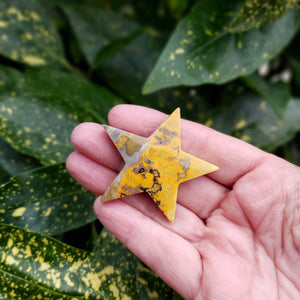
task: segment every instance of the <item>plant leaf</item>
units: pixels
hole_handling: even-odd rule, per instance
[[[94,120],[101,123],[107,122],[107,115],[111,108],[116,105],[122,103],[121,99],[112,93],[107,89],[90,81],[79,75],[55,70],[47,70],[35,71],[29,70],[26,74],[26,83],[28,91],[28,94],[43,97],[50,95],[62,99],[71,106],[73,102],[77,104],[84,113],[83,116],[82,121],[84,121],[84,115],[87,114],[93,115]]]
[[[267,25],[275,21],[284,15],[288,11],[296,7],[297,0],[284,0],[286,1],[278,0],[266,0],[262,1],[250,0],[246,0],[238,14],[231,23],[229,27],[230,31],[235,32],[240,32],[245,31]]]
[[[104,122],[109,109],[117,103],[121,103],[119,99],[105,89],[97,86],[77,75],[56,71],[47,70],[39,72],[29,72],[26,77],[26,83],[23,91],[6,91],[15,96],[3,95],[0,99],[0,135],[13,146],[16,150],[40,160],[43,164],[48,165],[64,162],[69,153],[74,150],[69,140],[71,133],[75,126],[84,121]]]
[[[15,175],[19,173],[27,171],[31,169],[39,167],[40,165],[38,161],[31,157],[24,155],[19,152],[15,151],[6,141],[1,138],[0,139],[0,166],[11,176]]]
[[[273,108],[279,117],[282,118],[289,101],[292,97],[290,93],[288,85],[281,81],[273,83],[268,82],[261,77],[256,74],[252,74],[246,77],[243,77],[243,81],[251,88],[262,96]]]
[[[298,29],[299,19],[299,10],[292,10],[275,22],[265,27],[237,34],[233,34],[226,30],[232,19],[232,15],[237,6],[241,3],[241,0],[228,1],[214,0],[204,0],[197,3],[191,13],[180,22],[153,70],[149,76],[143,88],[143,93],[149,93],[162,88],[181,85],[197,85],[207,83],[214,83],[221,84],[240,76],[250,74],[264,62],[269,60],[277,54],[291,39]]]
[[[213,118],[210,123],[213,128],[227,134],[235,135],[243,140],[267,151],[271,151],[280,146],[283,145],[293,138],[296,132],[300,130],[300,121],[299,117],[300,113],[300,100],[296,99],[291,99],[288,103],[287,107],[283,115],[282,119],[279,118],[272,107],[262,98],[256,95],[250,94],[245,94],[232,103],[232,105],[226,108],[226,110]]]
[[[83,117],[79,118],[76,113],[79,112],[79,107],[73,107],[76,112],[72,112],[71,108],[66,105],[59,99],[52,97],[42,98],[28,97],[16,97],[7,97],[0,102],[0,135],[7,141],[17,150],[25,154],[35,157],[40,160],[43,164],[47,165],[65,161],[66,157],[73,149],[69,141],[71,132]],[[85,115],[86,120],[93,121],[92,115]],[[35,114],[34,118],[30,117]]]
[[[2,0],[0,3],[0,34],[1,38],[0,49],[0,54],[12,60],[34,67],[39,67],[49,65],[63,66],[70,67],[64,56],[62,42],[61,44],[60,38],[47,14],[43,9],[39,2],[35,0],[22,1],[16,0]]]
[[[207,106],[210,101],[207,101],[207,87],[195,88],[182,87],[174,89],[166,89],[152,94],[146,95],[141,94],[142,87],[150,71],[152,66],[158,58],[163,45],[164,40],[160,37],[155,38],[146,33],[139,36],[119,52],[103,63],[99,69],[95,70],[95,74],[103,80],[104,79],[108,86],[118,94],[131,103],[148,106],[162,110],[170,113],[180,106],[183,117],[198,121],[207,110]]]
[[[25,80],[23,74],[19,71],[15,69],[1,65],[0,66],[0,95],[7,95],[11,96],[11,93],[15,94],[19,93],[24,90]]]
[[[91,70],[94,70],[100,67],[104,63],[114,56],[116,54],[121,51],[134,40],[143,33],[139,32],[136,32],[136,33],[131,35],[131,36],[125,38],[121,38],[108,44],[109,45],[105,46],[98,52]]]
[[[69,20],[80,45],[85,56],[90,65],[93,64],[99,51],[110,44],[110,43],[119,39],[123,40],[140,31],[140,27],[135,23],[118,14],[108,10],[104,10],[94,6],[73,4],[69,6],[62,6],[62,8]]]
[[[287,59],[289,59],[289,63],[293,72],[293,76],[296,83],[296,89],[297,87],[299,92],[300,90],[300,60],[298,58],[291,56]]]
[[[175,18],[179,19],[187,9],[189,5],[189,1],[187,0],[168,0],[167,2],[169,9],[171,13]]]
[[[125,294],[129,295],[134,299],[170,299],[170,297],[173,293],[171,289],[152,271],[147,267],[118,240],[110,233],[105,229],[103,229],[93,252],[94,252],[95,256],[101,260],[105,259],[113,268],[118,269],[121,277],[122,278],[126,277],[127,281],[126,287],[119,279],[116,283],[117,288],[121,289]]]
[[[5,182],[10,179],[8,178],[10,177],[8,173],[3,167],[0,163],[0,185],[4,182]]]
[[[71,299],[135,299],[136,291],[135,282],[131,282],[130,252],[122,258],[123,264],[116,267],[109,262],[109,257],[114,251],[119,252],[115,244],[108,244],[104,255],[98,255],[77,249],[40,234],[26,231],[22,229],[2,224],[0,227],[0,279],[2,283],[0,287],[0,297],[8,299],[16,298],[25,299]],[[170,299],[166,297],[166,289],[170,294],[170,289],[157,278],[155,289],[149,296],[141,299]]]
[[[289,161],[298,166],[300,165],[300,155],[299,140],[298,142],[296,138],[289,143],[283,146],[284,158]]]
[[[44,167],[23,173],[11,178],[10,181],[0,186],[0,223],[4,223],[14,225],[46,234],[55,235],[66,232],[85,225],[96,219],[93,209],[94,196],[83,188],[70,177],[63,164],[49,167]]]

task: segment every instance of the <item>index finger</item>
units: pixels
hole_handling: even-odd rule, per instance
[[[266,153],[247,143],[216,131],[201,124],[186,120],[182,120],[181,125],[181,146],[182,150],[220,167],[218,171],[207,175],[214,180],[226,186],[231,186],[241,177],[253,169],[261,163]],[[114,107],[109,114],[109,122],[112,126],[143,136],[147,137],[152,134],[161,123],[166,119],[167,115],[156,110],[140,106],[123,104]]]

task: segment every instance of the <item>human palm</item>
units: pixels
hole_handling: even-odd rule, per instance
[[[214,164],[220,168],[217,172],[182,183],[179,189],[175,223],[170,223],[147,195],[139,194],[105,203],[95,200],[95,211],[102,224],[138,256],[164,280],[186,299],[295,299],[300,297],[300,172],[299,168],[281,159],[266,153],[241,141],[217,132],[199,124],[183,120],[181,124],[183,150]],[[120,170],[123,164],[120,156],[101,125],[93,123],[83,123],[76,128],[72,135],[72,142],[77,150],[68,157],[67,168],[75,179],[97,195],[102,195]],[[115,107],[110,113],[109,120],[112,126],[144,136],[149,136],[167,117],[163,114],[144,107],[125,105]]]

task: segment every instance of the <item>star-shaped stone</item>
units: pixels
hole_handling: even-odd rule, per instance
[[[214,171],[219,168],[207,162],[189,154],[181,150],[180,141],[180,110],[178,107],[150,137],[146,138],[115,128],[104,125],[105,129],[125,161],[125,165],[112,184],[102,197],[101,200],[103,202],[143,192],[147,192],[170,221],[174,222],[178,188],[180,183]]]

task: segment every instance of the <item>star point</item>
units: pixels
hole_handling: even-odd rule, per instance
[[[178,188],[180,183],[217,170],[217,167],[209,163],[181,150],[180,139],[180,109],[177,108],[154,132],[150,137],[146,138],[119,129],[104,125],[105,129],[126,163],[109,188],[102,197],[100,201],[104,202],[131,195],[144,192],[148,193],[153,200],[167,217],[169,221],[174,222]]]

